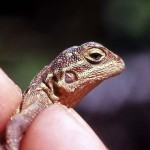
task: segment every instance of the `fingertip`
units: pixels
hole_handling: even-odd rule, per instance
[[[24,150],[30,149],[35,150],[47,149],[68,150],[72,149],[73,150],[79,149],[82,150],[106,150],[105,146],[104,145],[97,136],[94,132],[80,116],[75,112],[69,109],[62,105],[58,104],[53,104],[55,105],[52,105],[47,109],[42,112],[33,123],[30,127],[25,136],[22,142],[21,148]]]
[[[0,120],[1,124],[0,125],[0,132],[1,132],[10,118],[12,114],[15,110],[18,105],[20,104],[22,95],[21,92],[20,88],[7,76],[1,68],[0,69],[0,117],[1,115]]]

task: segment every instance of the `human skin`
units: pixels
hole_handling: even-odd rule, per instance
[[[21,150],[30,150],[28,149],[37,150],[43,150],[47,149],[58,150],[78,150],[76,149],[85,150],[105,150],[107,149],[98,137],[85,121],[72,109],[68,109],[68,108],[60,104],[53,104],[42,112],[35,120],[31,125],[25,135],[21,143]],[[21,90],[19,88],[0,68],[0,125],[0,134],[3,131],[12,114],[20,103],[22,98]]]

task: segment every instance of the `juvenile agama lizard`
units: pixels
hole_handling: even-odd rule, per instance
[[[73,107],[90,91],[100,83],[104,80],[111,77],[116,75],[122,72],[125,66],[123,60],[118,56],[100,44],[93,42],[89,42],[78,46],[74,46],[63,51],[51,64],[47,66],[39,73],[35,76],[31,83],[29,87],[26,91],[23,96],[23,101],[20,106],[16,113],[9,122],[6,128],[5,137],[5,141],[0,146],[0,150],[19,150],[20,142],[24,134],[30,125],[41,111],[42,111],[50,105],[54,103],[60,103],[68,107]]]

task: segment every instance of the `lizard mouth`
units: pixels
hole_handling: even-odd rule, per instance
[[[116,60],[115,72],[117,73],[114,75],[120,74],[125,68],[125,64],[123,60],[119,57],[117,62]]]
[[[125,65],[124,61],[120,58],[119,62],[120,62],[121,65],[119,65],[120,70],[123,71],[125,69]]]
[[[112,76],[115,76],[119,74],[124,70],[125,66],[125,64],[123,60],[119,57],[117,61],[116,60],[115,65],[110,67],[111,69],[112,67],[113,73],[112,71]]]

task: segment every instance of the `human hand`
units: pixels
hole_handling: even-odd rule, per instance
[[[53,104],[48,108],[43,111],[35,120],[31,125],[25,135],[21,143],[21,150],[30,150],[28,149],[37,150],[45,150],[49,149],[56,150],[106,150],[106,147],[104,145],[94,132],[89,126],[73,109],[69,109],[66,107],[60,104]],[[0,133],[2,132],[12,114],[21,101],[21,93],[18,87],[6,76],[2,70],[0,70],[0,123],[1,121],[0,128]]]

